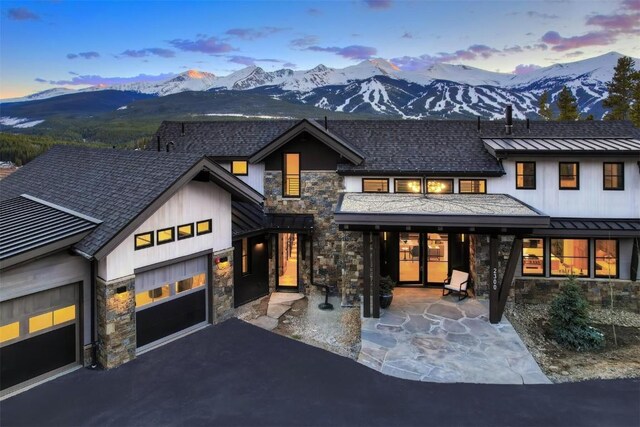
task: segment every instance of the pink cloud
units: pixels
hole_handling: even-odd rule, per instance
[[[609,30],[625,32],[632,30],[640,25],[640,14],[626,14],[622,15],[595,15],[588,18],[585,24],[598,26],[604,29]]]
[[[541,68],[540,66],[533,64],[518,64],[512,72],[512,74],[521,75],[529,74],[530,73]]]
[[[622,3],[623,7],[630,10],[636,10],[640,11],[640,0],[624,0]]]
[[[170,73],[155,75],[140,74],[132,77],[105,77],[97,75],[79,75],[76,73],[70,72],[74,77],[69,80],[48,80],[40,78],[36,78],[35,81],[42,83],[48,83],[54,85],[89,85],[93,86],[102,85],[108,85],[138,82],[155,82],[167,80],[176,74]]]
[[[321,52],[331,52],[348,59],[354,59],[361,60],[368,59],[377,54],[377,49],[373,47],[364,46],[358,45],[351,45],[343,48],[337,47],[331,47],[311,46],[305,49],[306,50]]]
[[[169,43],[176,48],[185,51],[199,52],[209,54],[226,53],[235,50],[235,48],[229,44],[224,42],[220,42],[216,37],[202,37],[195,40],[178,39],[170,40]]]
[[[252,40],[266,37],[273,34],[287,30],[287,28],[269,27],[263,27],[259,29],[247,28],[235,28],[227,30],[225,34],[245,40]]]
[[[551,49],[558,52],[589,46],[596,46],[609,45],[615,41],[615,36],[613,33],[604,31],[598,32],[590,32],[584,35],[569,37],[562,37],[557,31],[549,31],[543,35],[541,41],[549,45],[553,45]]]

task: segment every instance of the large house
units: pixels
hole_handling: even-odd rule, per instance
[[[4,394],[75,366],[97,363],[110,369],[141,353],[200,327],[232,317],[235,308],[275,291],[310,292],[315,284],[335,287],[343,305],[363,305],[363,316],[379,316],[379,277],[388,275],[402,286],[440,287],[454,268],[471,273],[474,294],[489,296],[491,322],[499,321],[508,296],[530,301],[548,299],[568,275],[577,277],[592,302],[600,305],[614,297],[617,306],[639,311],[640,285],[636,284],[640,235],[640,131],[627,122],[513,122],[509,116],[505,121],[323,121],[307,120],[163,122],[146,151],[107,150],[61,147],[50,150],[0,183],[0,274],[0,332],[1,384]]]

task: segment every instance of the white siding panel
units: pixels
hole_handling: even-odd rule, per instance
[[[244,176],[236,176],[241,180],[250,186],[261,194],[264,194],[264,176],[265,166],[263,162],[255,164],[249,164],[248,175]],[[218,163],[228,171],[230,171],[230,163]]]
[[[133,274],[135,269],[207,250],[217,251],[231,247],[231,197],[229,193],[211,182],[200,182],[192,181],[181,189],[107,256],[104,266],[100,265],[99,270],[103,279],[109,281],[128,276]],[[134,250],[134,235],[140,233],[171,227],[200,221],[212,218],[212,233],[181,240],[176,241],[139,250]]]

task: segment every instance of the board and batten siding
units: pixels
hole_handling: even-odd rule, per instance
[[[265,166],[263,162],[258,163],[254,164],[248,163],[248,175],[236,175],[236,177],[243,181],[261,194],[264,194],[264,176]],[[220,163],[220,165],[228,171],[230,171],[230,163]]]
[[[231,196],[228,192],[211,182],[203,182],[191,181],[183,187],[112,251],[99,262],[98,274],[105,282],[133,275],[135,269],[167,261],[207,250],[217,251],[232,247],[231,212]],[[181,240],[177,240],[177,226],[194,223],[208,219],[212,219],[212,233],[201,235]],[[134,250],[134,235],[153,231],[155,245],[144,249]],[[174,226],[175,241],[158,245],[156,231]]]

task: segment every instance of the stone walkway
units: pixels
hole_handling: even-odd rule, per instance
[[[497,384],[531,384],[550,383],[537,364],[512,326],[505,317],[497,326],[488,322],[488,301],[469,298],[459,302],[457,296],[442,297],[442,290],[418,288],[395,288],[392,305],[387,310],[382,310],[380,319],[362,318],[362,346],[358,362],[389,375],[407,379],[436,382],[490,383]]]
[[[278,326],[279,318],[291,309],[292,303],[305,297],[306,296],[302,293],[273,292],[270,296],[266,316],[261,316],[255,319],[249,321],[249,323],[267,330],[273,330]]]

